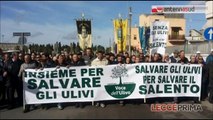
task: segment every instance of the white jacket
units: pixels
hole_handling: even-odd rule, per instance
[[[108,60],[104,58],[101,60],[100,60],[97,58],[93,60],[91,64],[91,66],[104,66],[108,64]]]

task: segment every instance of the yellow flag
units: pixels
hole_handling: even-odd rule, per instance
[[[117,53],[118,53],[122,51],[126,51],[126,47],[127,35],[128,20],[116,19],[113,21],[114,27],[115,42],[117,43]]]
[[[122,28],[122,32],[123,46],[123,51],[126,51],[127,37],[128,30],[127,32],[128,24],[128,20],[127,19],[122,21],[123,25]]]

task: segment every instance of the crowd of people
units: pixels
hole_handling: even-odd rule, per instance
[[[184,50],[174,50],[172,57],[168,54],[162,55],[158,53],[151,55],[144,55],[143,53],[139,53],[139,55],[130,55],[127,52],[115,54],[113,53],[105,53],[102,51],[95,52],[94,54],[91,48],[87,48],[84,52],[69,54],[68,52],[64,52],[60,54],[51,55],[44,52],[38,53],[25,54],[21,53],[12,53],[12,55],[5,53],[0,53],[1,58],[0,61],[0,104],[8,104],[8,109],[12,109],[18,105],[23,105],[23,83],[22,74],[25,69],[39,69],[57,67],[65,66],[63,67],[82,66],[97,66],[104,65],[123,64],[146,63],[144,62],[159,63],[169,63],[192,64],[201,64],[203,68],[202,70],[201,100],[204,100],[208,98],[209,102],[213,104],[213,48],[205,61],[200,52],[193,55],[191,55],[189,60],[185,55]],[[94,106],[98,106],[105,107],[106,105],[106,101],[98,101],[100,102],[95,102]],[[178,97],[179,98],[172,98],[173,102],[177,103],[181,102],[182,98]],[[25,112],[29,111],[34,105],[26,105],[24,111]],[[86,104],[82,103],[75,103],[75,106],[83,108]],[[57,108],[61,109],[65,108],[63,103],[57,103]],[[50,105],[46,104],[42,104],[40,108],[46,109]],[[119,101],[120,105],[125,105],[123,104],[129,100]],[[163,99],[154,98],[149,101],[158,101]],[[196,99],[192,99],[196,102],[200,102]]]

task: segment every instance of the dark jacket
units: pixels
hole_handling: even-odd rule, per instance
[[[10,63],[11,67],[9,68],[12,68],[7,71],[9,71],[9,75],[11,75],[13,77],[17,77],[20,69],[20,65],[21,66],[23,62],[22,61],[18,59],[17,61],[12,61],[11,59]]]
[[[187,64],[189,61],[185,56],[184,58],[179,60],[178,63],[184,62],[183,63]]]
[[[207,72],[206,70],[207,74],[207,78],[209,83],[209,87],[213,88],[213,62],[211,62],[207,64]]]
[[[51,68],[56,67],[56,64],[52,61],[46,61],[44,64],[40,63],[38,67],[41,68]]]
[[[107,60],[109,61],[109,65],[117,64],[117,62],[115,61]]]
[[[3,70],[4,64],[3,66],[3,62],[0,58],[0,82],[3,81]]]
[[[211,53],[208,57],[207,55],[206,61],[206,65],[207,64],[211,62],[213,62],[213,55]]]
[[[85,62],[79,60],[76,62],[72,61],[68,64],[71,66],[85,66],[86,65]]]
[[[19,60],[13,61],[14,60],[9,60],[5,62],[4,63],[4,71],[8,72],[7,73],[6,82],[6,86],[12,86],[17,84],[15,83],[17,83],[19,79],[18,76],[21,64],[22,64],[22,61],[18,59]]]
[[[173,57],[175,56],[172,56],[170,57],[171,63],[177,63],[179,61]]]
[[[83,56],[83,58],[82,59],[84,60],[79,60],[83,63],[83,62],[87,65],[91,65],[91,63],[95,58],[95,57],[91,55],[92,56],[85,56],[87,55]]]

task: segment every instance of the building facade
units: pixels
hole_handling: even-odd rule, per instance
[[[3,51],[12,50],[22,50],[22,45],[17,43],[0,43],[0,47]]]
[[[134,50],[141,51],[141,48],[139,34],[139,28],[135,26],[136,27],[132,27],[131,30],[131,46],[132,46]]]
[[[183,14],[153,14],[145,15],[147,14],[143,14],[139,16],[139,26],[150,27],[150,26],[155,20],[164,21],[168,21],[169,23],[169,34],[168,38],[167,45],[168,46],[183,45],[185,42],[185,35],[186,21]],[[132,34],[134,34],[133,32]]]
[[[205,14],[206,16],[206,20],[207,20],[204,26],[203,25],[203,29],[205,29],[209,27],[213,27],[213,1],[208,0],[205,2],[206,8]]]

